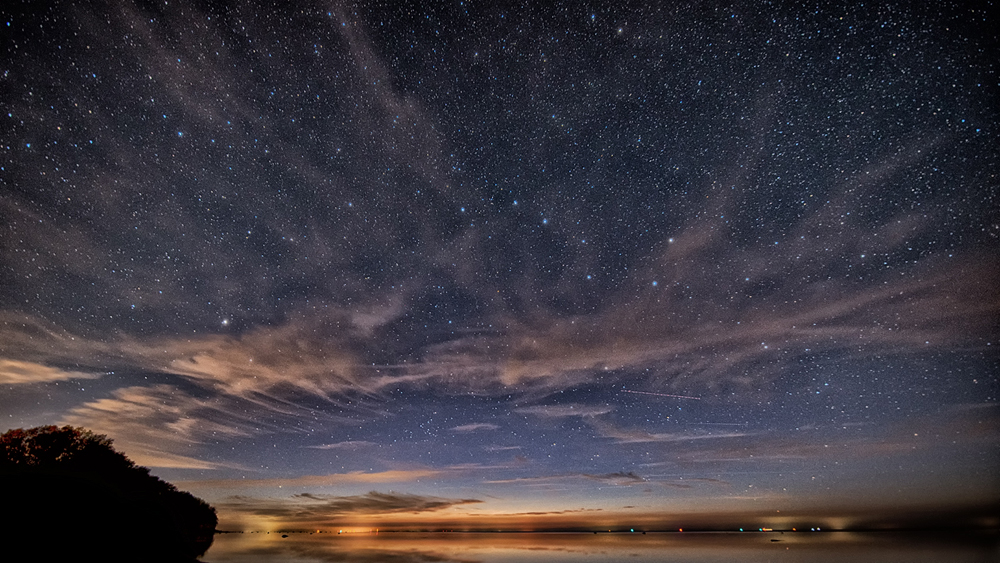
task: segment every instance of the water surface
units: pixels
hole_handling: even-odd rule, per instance
[[[421,562],[504,563],[609,562],[613,561],[691,563],[728,562],[793,562],[878,561],[883,563],[956,562],[986,563],[1000,560],[996,533],[904,533],[898,532],[686,533],[616,533],[591,534],[577,533],[435,533],[323,534],[293,533],[284,538],[278,533],[218,534],[213,546],[202,560],[209,563],[247,562],[337,563],[384,562],[396,563]]]

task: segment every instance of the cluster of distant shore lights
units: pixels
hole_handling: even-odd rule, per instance
[[[399,532],[403,533],[412,532],[475,533],[540,533],[533,530],[505,530],[499,529],[495,531],[489,530],[456,530],[444,529],[428,530],[424,529],[416,530],[394,530],[388,531],[375,528],[362,531],[352,531],[340,529],[335,533],[339,535],[358,534],[377,535],[381,532]],[[317,531],[290,530],[292,531],[275,531],[283,537],[293,533],[300,534],[304,533],[313,534],[333,534],[333,531],[315,530]],[[654,533],[684,533],[684,528],[678,528],[676,532],[672,530],[653,530]],[[220,531],[216,533],[263,533],[270,534],[271,532],[254,531],[246,532],[242,531],[236,532],[226,532]],[[759,527],[756,531],[761,532],[774,532],[774,528]],[[605,533],[626,533],[624,529],[617,530],[609,529]],[[719,533],[727,530],[697,530],[697,531]],[[809,531],[818,532],[823,531],[820,527],[812,527]],[[786,531],[797,532],[797,527],[789,530],[777,530],[782,533]],[[567,531],[558,533],[591,533],[585,532]],[[627,533],[636,533],[635,528],[630,528]],[[747,531],[743,528],[738,528],[739,533]],[[603,531],[593,531],[592,534],[599,534]],[[640,530],[643,535],[648,532]],[[755,531],[750,528],[750,532]]]

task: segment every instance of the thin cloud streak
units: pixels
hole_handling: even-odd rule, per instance
[[[495,424],[489,423],[472,423],[470,424],[462,425],[451,428],[452,431],[459,432],[474,432],[480,430],[494,430],[499,428],[499,426]]]
[[[431,469],[415,469],[411,470],[390,470],[379,472],[366,472],[358,471],[346,473],[336,473],[324,475],[306,475],[287,478],[198,480],[184,481],[184,486],[193,489],[231,489],[246,490],[270,488],[284,488],[332,486],[372,483],[408,483],[443,475],[446,471]]]
[[[709,440],[739,438],[754,435],[754,433],[746,432],[716,432],[704,431],[664,433],[656,433],[639,430],[628,430],[615,428],[607,424],[594,424],[601,436],[622,444],[655,442],[660,443],[687,442],[701,440]]]
[[[588,418],[595,417],[612,412],[615,408],[604,406],[605,407],[579,404],[566,404],[564,405],[543,405],[515,408],[514,412],[533,415],[545,418],[556,418],[575,417]]]
[[[58,381],[66,381],[76,379],[97,379],[101,377],[100,373],[74,371],[69,371],[32,362],[0,359],[0,385],[12,385],[44,383]]]
[[[292,525],[348,516],[358,516],[369,517],[396,514],[411,514],[432,513],[459,506],[483,503],[478,499],[453,499],[431,496],[397,493],[385,493],[372,491],[366,494],[351,496],[338,496],[307,493],[296,494],[284,499],[262,499],[237,496],[219,503],[219,508],[233,515],[245,515],[270,518],[279,520],[286,525]]]
[[[375,442],[363,441],[348,441],[326,444],[310,446],[306,446],[306,448],[323,450],[346,449],[351,450],[376,446],[378,445]]]

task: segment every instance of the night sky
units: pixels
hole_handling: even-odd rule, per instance
[[[997,23],[984,3],[800,3],[538,2],[189,3],[171,2],[5,2],[0,15],[0,430],[49,424],[82,426],[108,435],[129,458],[217,506],[221,529],[438,525],[507,528],[710,521],[719,514],[804,515],[843,527],[857,520],[831,517],[1000,502],[1000,290]]]

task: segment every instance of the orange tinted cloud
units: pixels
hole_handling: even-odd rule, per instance
[[[11,385],[63,381],[73,379],[95,379],[101,376],[93,372],[69,371],[33,362],[4,359],[0,358],[0,384]]]

